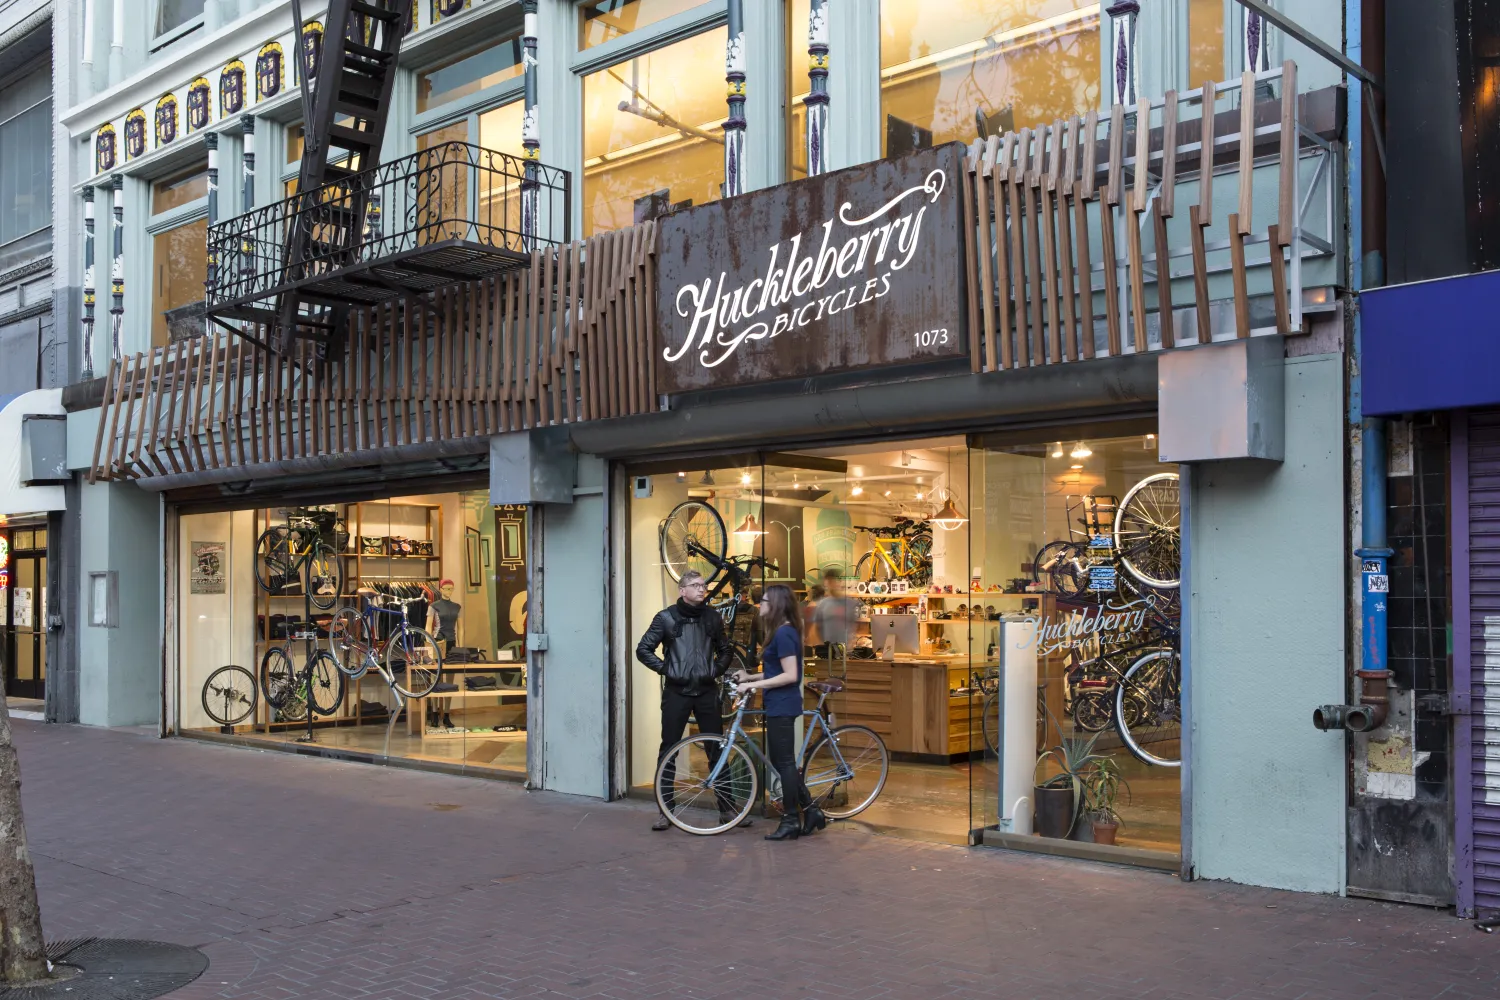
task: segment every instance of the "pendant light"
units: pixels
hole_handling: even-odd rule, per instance
[[[1085,442],[1079,441],[1071,452],[1070,457],[1074,459],[1085,459],[1091,457],[1093,452]]]
[[[753,514],[747,514],[744,520],[734,533],[740,536],[759,536],[765,533],[759,526]]]
[[[945,488],[943,492],[945,496],[944,502],[936,514],[928,520],[940,529],[950,531],[956,530],[966,524],[969,520],[956,505],[951,488]],[[948,482],[951,482],[951,449],[948,456]]]

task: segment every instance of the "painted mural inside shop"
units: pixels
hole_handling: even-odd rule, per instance
[[[253,741],[310,742],[374,759],[402,757],[438,767],[524,773],[526,768],[527,668],[525,651],[527,518],[524,509],[492,507],[483,491],[463,491],[371,501],[184,515],[181,520],[182,564],[179,568],[182,620],[178,653],[178,730]]]
[[[1153,433],[1103,439],[1024,443],[938,438],[780,454],[752,452],[667,471],[660,462],[636,471],[629,527],[630,633],[641,635],[655,613],[676,599],[682,574],[695,569],[710,579],[710,599],[727,624],[737,660],[757,669],[762,636],[755,605],[764,587],[784,583],[802,603],[806,710],[823,709],[833,741],[811,717],[806,781],[829,815],[878,828],[965,843],[984,841],[1025,848],[1060,839],[1128,848],[1133,858],[1165,863],[1180,845],[1179,507],[1177,474],[1161,471]],[[680,826],[694,824],[691,782],[712,779],[705,758],[663,747],[659,677],[637,662],[631,668],[630,784],[641,794],[670,802]],[[740,740],[760,746],[759,705],[747,702]],[[774,810],[775,797],[757,783],[752,792]]]

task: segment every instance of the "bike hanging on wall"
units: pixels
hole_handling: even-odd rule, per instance
[[[256,543],[255,573],[258,585],[271,594],[285,594],[299,587],[315,608],[328,612],[339,605],[344,583],[344,564],[337,541],[339,520],[335,512],[323,509],[288,508],[281,511],[288,518],[285,525],[272,525],[262,532]]]

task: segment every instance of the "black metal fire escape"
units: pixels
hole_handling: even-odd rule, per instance
[[[361,242],[371,208],[370,171],[378,162],[388,120],[400,46],[410,29],[413,6],[408,0],[331,0],[325,20],[321,57],[317,61],[310,111],[304,120],[304,146],[296,196],[303,204],[290,218],[285,252],[291,281],[308,278],[310,269],[337,269]],[[276,297],[278,349],[288,352],[299,336],[338,353],[351,307],[346,299],[295,286]],[[308,104],[308,73],[301,73],[305,108]],[[344,156],[330,157],[333,150],[343,150]]]
[[[437,288],[531,266],[534,254],[567,242],[571,228],[571,179],[567,171],[463,142],[444,142],[380,164],[401,43],[411,28],[412,0],[331,0],[318,53],[316,33],[305,33],[298,54],[304,109],[304,145],[297,191],[293,196],[210,226],[206,312],[214,322],[265,349],[286,354],[306,342],[322,357],[341,356],[352,310],[404,297],[424,297]]]

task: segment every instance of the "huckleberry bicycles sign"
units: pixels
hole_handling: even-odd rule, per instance
[[[967,346],[963,304],[959,173],[964,147],[955,143],[771,188],[670,215],[661,221],[657,256],[658,382],[664,392],[671,393],[884,365],[935,360],[964,354]]]

